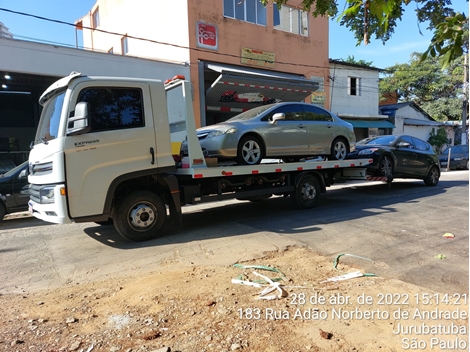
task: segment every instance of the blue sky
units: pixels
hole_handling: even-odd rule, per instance
[[[384,45],[379,41],[372,40],[371,44],[356,46],[356,41],[351,33],[346,28],[341,26],[334,20],[330,21],[330,48],[329,57],[333,59],[345,59],[349,56],[353,56],[359,60],[371,61],[375,67],[382,68],[388,67],[398,63],[405,63],[409,61],[410,54],[415,51],[422,52],[426,50],[432,36],[431,32],[426,31],[426,25],[422,24],[418,27],[412,2],[406,9],[404,18],[399,23],[392,38]],[[77,41],[74,27],[49,22],[37,19],[0,11],[0,20],[17,39],[32,40],[70,45],[75,46]],[[96,0],[0,0],[0,8],[27,13],[72,23],[89,12]],[[457,11],[464,12],[468,15],[468,2],[461,0],[453,0],[454,7]],[[78,42],[81,46],[81,32],[78,30]],[[418,30],[421,29],[422,36]]]

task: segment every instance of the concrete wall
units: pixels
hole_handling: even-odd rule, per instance
[[[366,116],[370,115],[375,116],[379,115],[378,107],[379,105],[379,93],[378,89],[379,77],[379,72],[376,70],[361,69],[350,66],[336,64],[332,63],[330,67],[330,74],[334,81],[330,81],[331,111],[336,114],[349,114]],[[348,82],[348,77],[360,78],[359,95],[349,95]]]
[[[92,27],[92,15],[98,9],[99,13],[100,25],[96,28],[119,34],[109,34],[83,28],[83,39],[84,47],[91,50],[107,52],[112,49],[115,54],[123,54],[121,48],[121,40],[124,35],[153,40],[154,42],[128,38],[128,55],[183,63],[189,61],[188,38],[187,5],[185,0],[158,1],[138,0],[98,0],[88,14],[81,19],[84,27]],[[177,46],[164,45],[164,43],[170,43]]]

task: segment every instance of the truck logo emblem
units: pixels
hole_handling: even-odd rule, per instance
[[[99,139],[94,139],[96,140],[92,140],[79,142],[74,143],[75,147],[81,147],[91,144],[95,143],[99,143]]]

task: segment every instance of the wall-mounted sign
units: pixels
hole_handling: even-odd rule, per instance
[[[269,52],[253,49],[243,47],[241,54],[241,63],[256,66],[268,68],[274,68],[275,57],[275,53]]]
[[[311,80],[318,83],[318,89],[314,92],[312,92],[311,97],[311,103],[319,106],[324,107],[324,105],[326,101],[326,94],[324,90],[324,79],[323,77],[315,76],[311,76]]]
[[[217,50],[218,48],[218,31],[216,26],[211,24],[197,21],[196,24],[197,46],[203,48]]]

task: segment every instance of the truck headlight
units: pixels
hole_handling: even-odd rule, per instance
[[[41,188],[39,193],[40,199],[40,203],[45,204],[50,203],[54,203],[54,186],[50,186],[52,187],[45,187]]]

